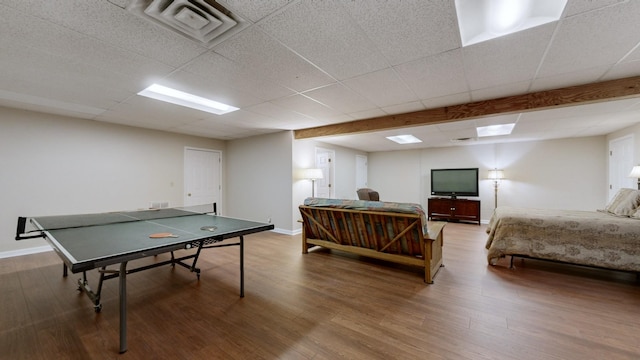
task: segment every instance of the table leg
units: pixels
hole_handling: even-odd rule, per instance
[[[242,234],[240,237],[240,290],[240,297],[244,297],[244,240]]]
[[[127,263],[126,261],[120,264],[119,278],[120,314],[120,353],[123,353],[127,351],[127,323],[127,311],[126,307],[127,303],[126,288],[126,276],[127,272],[126,269]]]

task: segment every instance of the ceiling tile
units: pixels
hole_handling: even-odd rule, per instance
[[[405,84],[394,69],[385,69],[343,81],[344,85],[354,90],[367,99],[379,107],[383,107],[387,106],[396,105],[406,102],[410,99],[415,102],[419,100],[412,90]]]
[[[167,129],[171,127],[186,124],[204,119],[210,115],[204,112],[160,101],[139,96],[134,96],[124,103],[118,105],[96,117],[96,120],[122,124],[133,126],[147,127],[155,129]]]
[[[226,41],[215,47],[215,52],[229,59],[242,68],[261,73],[273,81],[300,92],[334,83],[333,79],[308,62],[304,60],[275,40],[255,28],[249,28],[230,40]]]
[[[523,115],[519,120],[517,124],[512,131],[512,135],[517,136],[530,134],[532,132],[546,132],[551,130],[554,126],[555,119],[541,118],[535,119],[531,118],[527,118]]]
[[[460,38],[458,30],[454,2],[448,1],[402,0],[402,7],[393,1],[380,0],[368,1],[359,0],[355,1],[343,1],[342,5],[346,8],[352,19],[360,26],[383,53],[390,64],[395,65],[458,48],[461,46]]]
[[[241,109],[240,110],[225,114],[224,122],[227,124],[240,127],[245,129],[245,131],[253,128],[258,129],[269,129],[280,130],[284,129],[273,125],[274,119],[270,117],[258,114]],[[203,120],[207,122],[218,123],[220,122],[216,115],[213,115],[207,119]]]
[[[418,111],[425,110],[424,106],[420,101],[414,102],[383,107],[382,110],[391,115],[395,114],[399,114]]]
[[[552,36],[556,23],[540,26],[517,33],[472,45],[464,48],[464,71],[471,90],[476,90],[529,80],[534,77],[545,52],[548,43]]]
[[[471,102],[471,96],[469,92],[464,92],[435,98],[427,99],[421,101],[426,109],[430,109],[442,107],[455,105],[464,104]]]
[[[128,0],[0,0],[0,105],[227,140],[267,133],[399,114],[593,82],[640,75],[640,38],[635,34],[640,13],[640,0],[569,0],[563,21],[461,49],[453,1],[419,0],[390,1],[386,0],[280,0],[266,1],[218,0],[222,4],[251,22],[248,27],[210,49],[126,11]],[[604,135],[640,122],[640,98],[629,102],[615,101],[521,114],[511,136],[452,143],[448,137],[472,135],[476,125],[506,121],[504,116],[489,116],[473,120],[336,137],[336,144],[368,151],[397,150],[439,146],[459,146],[576,136]],[[239,111],[219,116],[139,97],[136,93],[156,81],[242,107]],[[383,138],[385,133],[411,131],[425,143],[404,148]]]
[[[454,130],[467,129],[475,131],[476,127],[476,123],[475,120],[465,120],[463,121],[449,122],[435,125],[438,130],[441,131],[447,131]]]
[[[587,69],[608,64],[613,65],[620,60],[638,44],[638,38],[635,31],[629,31],[636,27],[640,16],[640,1],[631,1],[622,4],[584,13],[562,20],[552,42],[539,73],[541,77],[551,76],[583,69]]]
[[[320,119],[323,123],[324,124],[333,124],[346,122],[355,120],[354,118],[347,114],[346,114],[337,113],[332,115],[328,114],[324,116]]]
[[[305,114],[317,120],[322,124],[327,124],[328,122],[324,118],[341,114],[337,111],[329,108],[309,98],[302,95],[295,95],[293,96],[272,101],[274,104],[302,114]]]
[[[342,113],[350,113],[375,109],[376,106],[356,93],[341,84],[334,84],[306,92],[303,94],[329,107]]]
[[[258,22],[260,20],[291,2],[291,0],[280,0],[258,1],[234,0],[216,0],[222,5],[223,5],[230,10],[239,14],[243,17],[247,18],[254,22]]]
[[[29,15],[25,15],[8,8],[2,8],[7,16],[0,24],[0,45],[4,50],[0,55],[5,75],[12,77],[22,83],[30,83],[37,87],[49,87],[55,89],[50,95],[60,100],[81,102],[92,106],[107,107],[114,101],[120,101],[143,88],[145,79],[154,76],[169,74],[174,68],[68,29]],[[28,29],[21,24],[29,23]],[[61,98],[65,94],[70,96],[65,99]],[[41,91],[39,95],[49,95]]]
[[[171,75],[159,81],[160,84],[166,86],[219,102],[241,108],[257,104],[263,101],[262,100],[249,94],[217,82],[214,77],[210,77],[205,74],[198,74],[182,71],[176,71]]]
[[[389,66],[374,45],[348,15],[341,6],[342,1],[323,1],[299,2],[265,21],[259,25],[264,31],[304,58],[325,71],[333,77],[340,80],[379,70]]]
[[[601,79],[602,81],[616,79],[634,76],[638,76],[640,73],[640,59],[635,61],[623,62],[618,64],[609,70]]]
[[[17,108],[39,112],[48,113],[65,116],[88,119],[93,119],[98,115],[104,112],[105,109],[96,108],[76,103],[71,103],[45,98],[2,90],[0,88],[0,106]]]
[[[25,14],[44,19],[68,29],[78,32],[133,53],[144,56],[171,66],[180,66],[200,54],[208,50],[194,41],[185,41],[185,38],[169,30],[163,29],[152,23],[136,16],[124,9],[107,1],[99,0],[39,1],[40,0],[8,1],[9,6],[20,10]]]
[[[578,106],[569,106],[553,109],[548,109],[522,113],[521,120],[553,119],[556,120],[567,118],[581,118],[585,120],[593,116],[608,114],[614,114],[620,112],[624,112],[632,110],[638,99],[626,99],[621,100],[589,104]]]
[[[252,131],[240,128],[236,126],[232,126],[224,124],[209,124],[205,121],[198,122],[184,125],[179,125],[171,128],[170,130],[191,135],[206,137],[214,137],[223,140],[228,140],[257,135],[257,131]]]
[[[479,118],[475,119],[475,126],[478,127],[494,125],[505,124],[517,123],[520,116],[519,114],[509,114],[505,115],[502,115],[485,118]]]
[[[443,130],[441,131],[445,138],[452,140],[460,139],[475,138],[477,137],[477,132],[476,128],[465,128],[461,129]]]
[[[240,123],[234,119],[230,122],[228,118],[223,122],[215,118],[210,118],[192,122],[187,124],[177,125],[173,128],[182,131],[199,131],[202,133],[212,134],[218,136],[222,136],[230,138],[253,136],[265,133],[282,131],[278,129],[256,129],[249,125]]]
[[[609,6],[629,1],[630,0],[572,0],[568,2],[565,11],[565,17],[573,16],[577,14],[586,12]]]
[[[318,121],[306,115],[304,115],[269,102],[265,102],[260,104],[248,107],[243,110],[265,116],[273,119],[272,126],[283,129],[295,129],[299,126],[307,127],[319,125]],[[296,126],[291,124],[301,124]]]
[[[3,12],[5,16],[0,24],[0,31],[4,36],[0,37],[0,42],[3,46],[12,45],[18,47],[28,47],[36,55],[50,61],[49,57],[53,57],[61,61],[76,64],[81,64],[99,69],[104,69],[116,75],[120,75],[119,81],[123,81],[133,73],[140,73],[139,77],[143,77],[147,74],[158,73],[169,73],[174,68],[130,52],[78,32],[39,18],[18,12],[4,7]],[[56,69],[56,64],[52,64],[51,69]],[[30,24],[24,27],[23,24]]]
[[[403,64],[395,67],[400,76],[413,92],[421,99],[427,99],[465,92],[469,90],[465,76],[461,50],[454,50]]]
[[[388,115],[388,114],[380,109],[376,108],[377,109],[373,109],[360,112],[351,113],[348,115],[350,115],[355,119],[369,119],[383,116]]]
[[[473,102],[494,99],[510,96],[519,95],[524,94],[529,92],[530,85],[530,81],[523,81],[520,82],[505,84],[493,87],[476,90],[471,92],[471,98]]]
[[[598,81],[600,81],[602,76],[610,69],[610,65],[605,65],[591,68],[568,72],[551,76],[541,77],[534,79],[530,89],[533,92],[556,89],[569,86],[580,85]]]
[[[277,83],[270,80],[260,72],[245,68],[239,66],[228,59],[216,53],[210,52],[197,58],[181,69],[182,70],[196,75],[207,81],[213,86],[223,89],[234,89],[254,96],[264,101],[268,101],[282,97],[293,95],[294,92]]]
[[[622,61],[622,63],[640,61],[640,39],[638,43],[635,47]]]
[[[127,90],[123,93],[121,88],[113,88],[120,84],[114,83],[107,72],[101,74],[99,69],[95,69],[90,64],[70,62],[50,55],[46,56],[31,48],[10,46],[5,45],[0,55],[3,70],[0,74],[0,82],[3,88],[11,88],[11,92],[18,93],[60,101],[105,109],[127,98],[131,94]]]

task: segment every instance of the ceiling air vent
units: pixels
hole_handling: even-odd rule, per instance
[[[470,137],[463,137],[461,138],[456,138],[450,139],[450,142],[454,143],[469,142],[477,140],[476,138]]]
[[[127,7],[128,11],[161,25],[209,47],[213,46],[248,26],[248,22],[228,10],[213,0],[132,0]]]

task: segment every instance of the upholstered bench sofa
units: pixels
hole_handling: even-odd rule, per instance
[[[444,222],[427,221],[423,208],[419,204],[356,200],[313,198],[307,198],[299,208],[302,218],[302,253],[307,254],[309,248],[316,246],[343,251],[381,260],[424,268],[424,282],[433,284],[433,277],[443,264],[442,255]]]

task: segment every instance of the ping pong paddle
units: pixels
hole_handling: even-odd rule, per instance
[[[164,233],[156,233],[149,235],[149,238],[167,238],[169,237],[176,238],[180,236],[167,232],[162,232]]]

